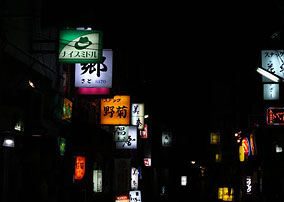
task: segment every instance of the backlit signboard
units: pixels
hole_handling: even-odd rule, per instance
[[[60,30],[59,43],[59,62],[70,63],[96,63],[101,61],[102,53],[102,32],[94,30]]]
[[[75,165],[75,177],[74,175],[75,180],[80,180],[84,177],[85,171],[85,157],[81,156],[76,156]]]
[[[116,149],[137,149],[137,126],[129,126],[128,133],[128,137],[126,141],[117,141],[116,144]]]
[[[67,122],[71,122],[72,114],[72,108],[73,104],[72,103],[69,99],[65,98],[64,97],[63,103],[62,114],[61,119],[67,121]]]
[[[284,125],[284,108],[282,107],[269,107],[266,112],[266,121],[268,125]]]
[[[137,191],[139,190],[135,191],[130,191],[129,194],[130,198],[130,202],[142,202],[141,197],[141,191]]]
[[[129,126],[114,126],[113,135],[115,143],[116,142],[126,142],[128,140],[129,132]]]
[[[251,176],[247,176],[246,179],[246,194],[250,194],[248,195],[252,194],[252,180]]]
[[[263,99],[266,100],[279,100],[279,84],[274,83],[270,83],[268,84],[263,84]]]
[[[131,189],[133,190],[137,190],[138,188],[138,176],[139,172],[137,168],[133,167],[131,169]]]
[[[113,98],[111,98],[101,99],[101,124],[104,125],[129,125],[130,121],[130,112],[131,108],[130,101],[130,96],[124,95],[118,95]]]
[[[102,192],[102,170],[93,170],[93,191],[96,192]]]
[[[280,77],[284,78],[284,50],[262,50],[261,52],[262,64],[262,68],[263,68],[269,72],[270,72]],[[263,76],[262,79],[263,82],[271,82],[269,79]]]
[[[127,195],[121,195],[119,196],[115,196],[115,202],[130,202],[129,196]]]
[[[163,132],[162,135],[162,146],[165,147],[171,147],[172,145],[172,133],[170,132]]]
[[[131,106],[131,125],[137,125],[137,126],[139,130],[143,130],[144,128],[144,104],[140,104],[134,103]]]
[[[140,137],[143,138],[148,138],[148,131],[147,124],[144,124],[144,129],[142,130],[140,130]]]
[[[144,166],[149,167],[151,167],[151,158],[144,158]]]
[[[75,87],[84,88],[112,88],[112,74],[113,58],[113,54],[112,50],[104,49],[103,52],[102,59],[100,62],[94,63],[76,63],[75,66]]]

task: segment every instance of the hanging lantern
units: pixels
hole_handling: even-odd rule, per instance
[[[76,157],[75,168],[75,180],[80,180],[84,177],[85,171],[85,157],[79,156]]]

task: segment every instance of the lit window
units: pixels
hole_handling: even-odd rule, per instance
[[[220,133],[211,133],[210,136],[210,143],[213,144],[220,144]]]

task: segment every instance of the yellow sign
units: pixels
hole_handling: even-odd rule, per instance
[[[234,201],[234,191],[232,187],[230,190],[230,195],[229,192],[229,188],[227,187],[222,187],[224,188],[219,188],[218,191],[218,199],[225,201]]]
[[[106,125],[129,125],[130,123],[130,112],[131,108],[130,101],[130,96],[122,95],[118,95],[120,96],[114,96],[114,98],[101,99],[101,124]]]
[[[240,162],[244,162],[245,160],[245,155],[244,150],[242,146],[239,146],[239,156]]]

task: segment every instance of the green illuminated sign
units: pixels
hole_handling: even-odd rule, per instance
[[[59,38],[59,62],[70,63],[96,63],[101,61],[102,53],[102,32],[94,30],[61,30]]]

